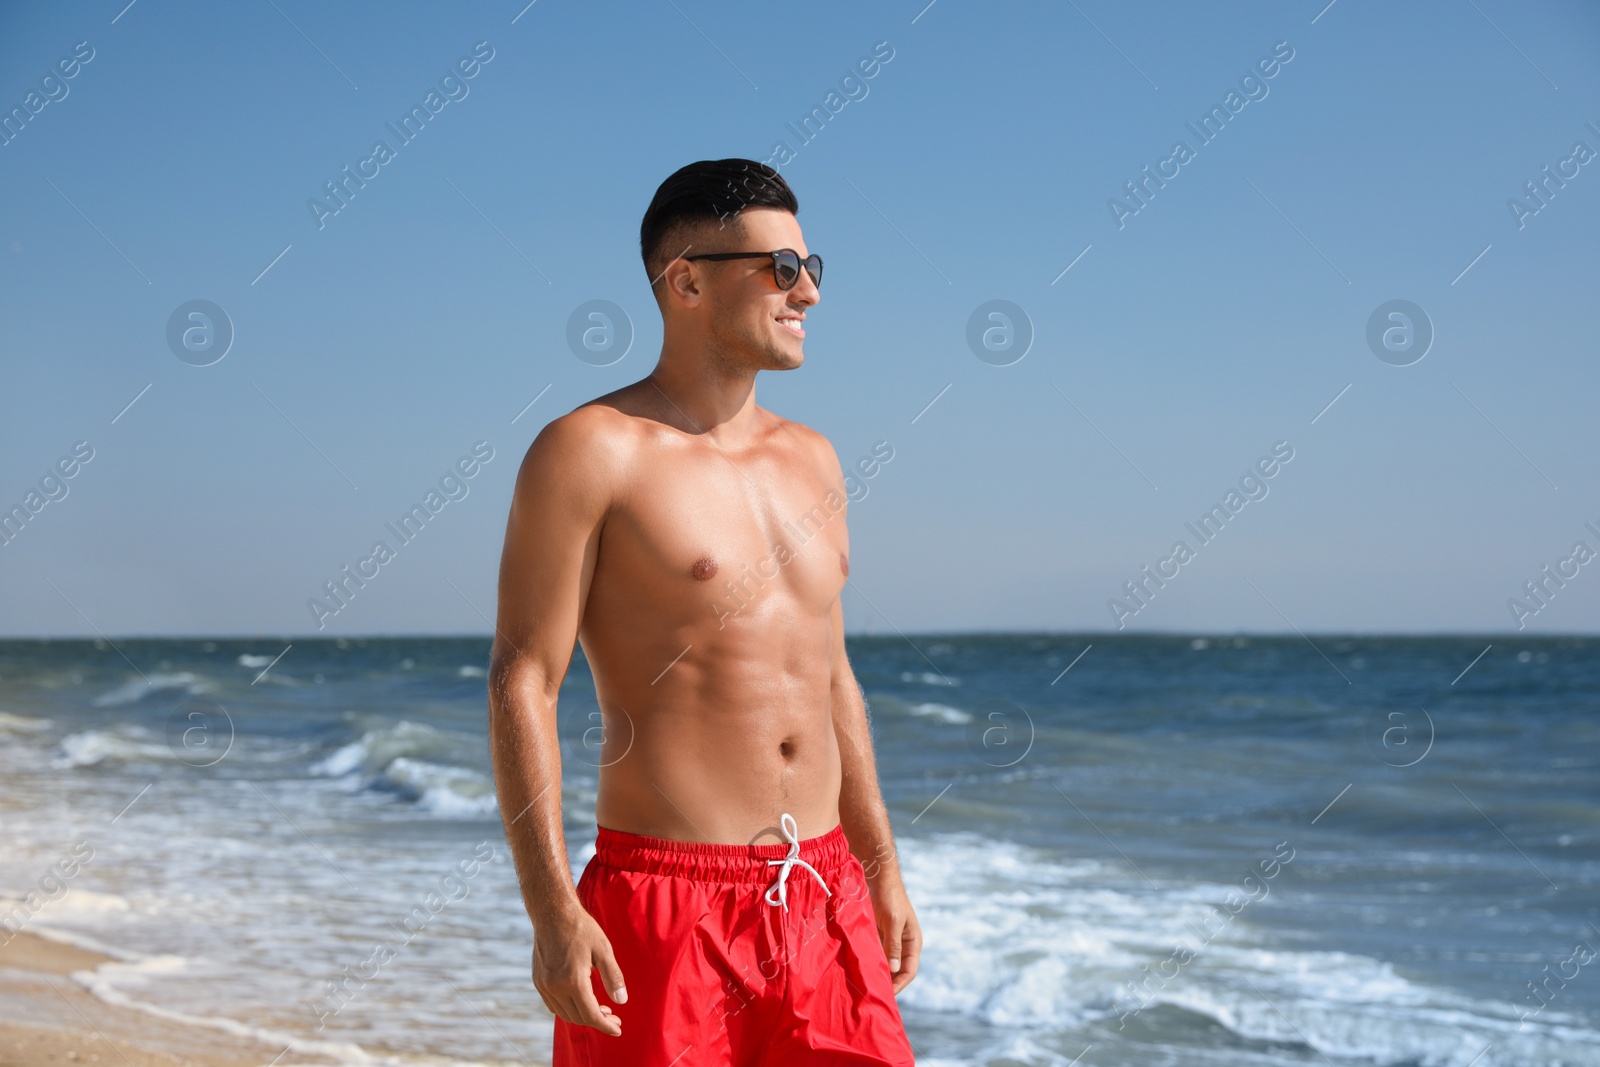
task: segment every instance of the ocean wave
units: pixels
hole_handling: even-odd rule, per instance
[[[69,886],[67,892],[55,899],[45,899],[30,909],[31,919],[41,922],[70,922],[124,913],[130,910],[129,902],[119,895],[99,892]],[[29,894],[19,895],[0,895],[0,911],[7,911],[19,905],[25,906]]]
[[[902,671],[900,677],[902,682],[919,682],[926,684],[940,686],[956,686],[960,684],[958,680],[952,679],[943,674],[934,672],[920,672]]]
[[[374,783],[377,787],[390,789],[415,803],[423,809],[440,816],[457,818],[490,815],[497,809],[491,781],[480,773],[463,768],[400,757],[391,762]]]
[[[342,746],[311,767],[313,774],[347,780],[352,790],[373,789],[388,792],[414,804],[419,810],[444,818],[472,818],[492,815],[497,809],[491,780],[481,772],[449,761],[459,744],[431,726],[402,720],[392,725],[366,731],[360,739]]]
[[[36,733],[46,730],[52,725],[52,721],[48,719],[30,717],[0,711],[0,732],[15,733]]]
[[[959,1013],[996,1026],[1068,1026],[1085,1023],[1103,1014],[1089,1009],[1097,1000],[1103,1003],[1112,984],[1105,979],[1118,968],[1136,973],[1141,957],[1119,942],[1114,931],[1134,925],[1140,910],[1132,898],[1093,885],[1104,869],[1097,861],[1050,861],[1019,845],[950,834],[936,839],[906,838],[899,843],[899,859],[928,944],[917,981],[902,996],[908,1006],[929,1011]]]
[[[486,671],[481,666],[471,665],[463,665],[458,668],[457,674],[460,678],[482,678],[486,677]]]
[[[155,673],[148,675],[146,679],[132,680],[99,695],[91,703],[96,707],[119,706],[134,703],[158,692],[180,690],[195,695],[209,691],[211,685],[192,672],[183,671],[171,673]]]
[[[1216,980],[1189,984],[1183,991],[1157,997],[1156,1003],[1196,1015],[1247,1040],[1304,1046],[1328,1058],[1357,1059],[1380,1063],[1411,1063],[1426,1067],[1499,1067],[1503,1065],[1600,1064],[1600,1043],[1578,1018],[1553,1014],[1548,1019],[1519,1020],[1514,1005],[1470,1000],[1439,990],[1415,985],[1396,975],[1388,963],[1338,952],[1296,953],[1285,969],[1219,975]]]
[[[51,761],[54,768],[63,769],[96,765],[106,761],[173,760],[178,757],[168,746],[147,740],[151,736],[147,730],[136,726],[125,726],[110,730],[92,730],[71,734],[60,741],[60,755]]]
[[[1229,1030],[1242,1040],[1306,1045],[1326,1056],[1444,1067],[1465,1067],[1492,1042],[1495,1047],[1477,1066],[1509,1064],[1600,1064],[1600,1043],[1581,1020],[1546,1011],[1519,1030],[1518,1008],[1514,1003],[1476,999],[1399,976],[1388,962],[1344,952],[1281,950],[1244,913],[1202,944],[1196,936],[1232,885],[1108,886],[1109,869],[1094,862],[1058,860],[1022,845],[962,834],[899,840],[899,859],[922,926],[926,946],[917,979],[900,998],[908,1010],[964,1016],[1011,1033],[1045,1035],[1079,1027],[1108,1026],[1157,1043],[1169,1043],[1187,1015]],[[1158,969],[1180,943],[1198,949],[1174,977],[1161,982]],[[1140,1001],[1128,992],[1143,980],[1148,999]]]
[[[397,758],[439,756],[449,748],[448,739],[437,729],[426,724],[400,720],[393,724],[365,731],[359,740],[345,744],[310,768],[313,774],[335,777],[341,777],[358,771],[370,776],[380,772]]]
[[[938,719],[943,722],[958,725],[972,722],[972,714],[957,708],[943,704],[931,702],[925,702],[909,706],[908,711],[913,715]]]

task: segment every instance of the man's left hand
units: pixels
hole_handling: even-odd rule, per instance
[[[918,922],[904,887],[897,878],[890,881],[880,878],[872,882],[871,893],[877,926],[893,977],[893,992],[897,995],[912,981],[917,972],[922,945],[922,936]]]

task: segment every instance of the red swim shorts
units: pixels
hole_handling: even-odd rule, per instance
[[[820,837],[798,841],[792,818],[783,817],[792,844],[732,845],[674,841],[598,828],[596,851],[577,884],[579,899],[607,935],[627,986],[627,1004],[611,1002],[597,972],[591,972],[593,994],[623,1022],[619,1038],[556,1019],[553,1067],[660,1067],[826,1065],[911,1065],[915,1060],[896,1004],[862,866],[851,854],[841,826]]]

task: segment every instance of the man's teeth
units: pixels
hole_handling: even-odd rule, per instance
[[[794,319],[778,319],[780,325],[794,332],[798,332],[803,328],[800,320]]]

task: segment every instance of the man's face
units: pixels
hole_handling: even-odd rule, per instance
[[[796,369],[803,361],[804,318],[808,309],[820,300],[820,293],[803,267],[794,286],[787,291],[778,289],[770,260],[751,258],[716,262],[698,261],[695,265],[703,268],[709,309],[708,334],[720,355],[738,366],[758,370]],[[779,208],[753,207],[743,210],[738,217],[743,237],[733,225],[709,232],[695,252],[771,251],[783,248],[794,249],[803,261],[809,253],[795,215]]]

